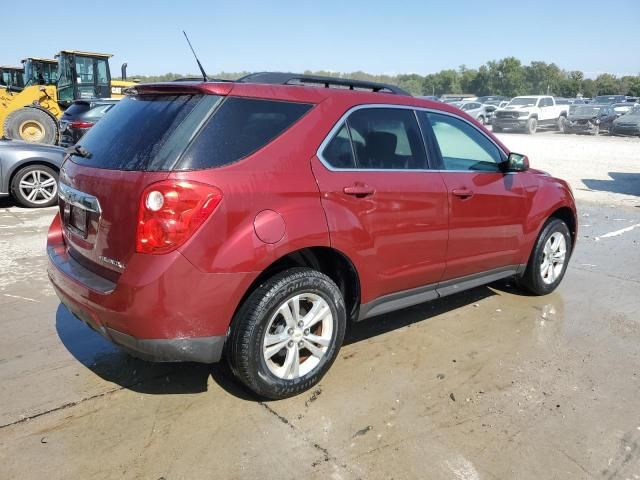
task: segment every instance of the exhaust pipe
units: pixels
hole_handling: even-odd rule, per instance
[[[121,67],[121,76],[123,81],[125,81],[127,78],[126,69],[127,71],[127,63],[123,63]]]

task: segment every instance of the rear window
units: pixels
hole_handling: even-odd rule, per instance
[[[101,118],[110,110],[116,105],[114,104],[101,104],[92,108],[81,117],[86,120],[97,120]]]
[[[144,95],[128,97],[122,100],[78,142],[91,153],[91,158],[84,158],[77,155],[71,156],[75,163],[99,168],[119,170],[139,170],[160,171],[171,170],[182,153],[202,124],[219,103],[222,97],[211,95]]]
[[[64,114],[73,117],[78,116],[86,112],[90,109],[90,104],[87,102],[74,102],[65,110]]]
[[[220,106],[216,112],[209,120],[191,146],[183,156],[176,169],[183,170],[206,169],[226,165],[237,161],[251,154],[261,148],[281,134],[306,113],[313,106],[308,104],[234,97],[229,97]]]

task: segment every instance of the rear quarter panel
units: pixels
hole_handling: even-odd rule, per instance
[[[206,272],[228,273],[237,272],[257,272],[265,269],[276,260],[289,253],[303,248],[330,245],[327,223],[320,201],[320,194],[310,163],[318,147],[339,116],[334,110],[335,106],[328,100],[317,105],[278,138],[253,154],[235,163],[223,167],[191,172],[174,172],[171,177],[198,181],[216,186],[223,191],[223,200],[209,219],[193,237],[181,248],[181,252],[197,267]],[[254,223],[256,216],[266,210],[276,212],[284,224],[284,233],[281,239],[272,243],[266,243],[257,236]]]

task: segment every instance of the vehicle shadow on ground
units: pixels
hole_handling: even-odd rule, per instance
[[[190,363],[152,363],[137,359],[123,352],[72,315],[61,303],[56,311],[56,330],[62,343],[78,362],[103,379],[135,392],[155,395],[172,394],[193,394],[207,391],[211,379],[220,387],[231,395],[244,400],[256,402],[266,400],[256,396],[236,381],[226,363],[222,360],[219,364],[209,365]],[[432,318],[456,309],[472,304],[496,294],[494,290],[514,293],[514,289],[505,280],[481,287],[360,322],[349,324],[344,343],[348,345],[357,343],[415,323],[428,321]]]
[[[589,189],[599,191],[605,191],[622,194],[640,196],[640,173],[609,172],[610,180],[594,179],[583,179],[582,181]]]

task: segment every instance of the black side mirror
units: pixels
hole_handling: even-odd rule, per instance
[[[529,169],[529,161],[528,156],[512,152],[509,155],[507,160],[503,163],[503,167],[504,171],[509,172],[521,172],[525,171]]]

